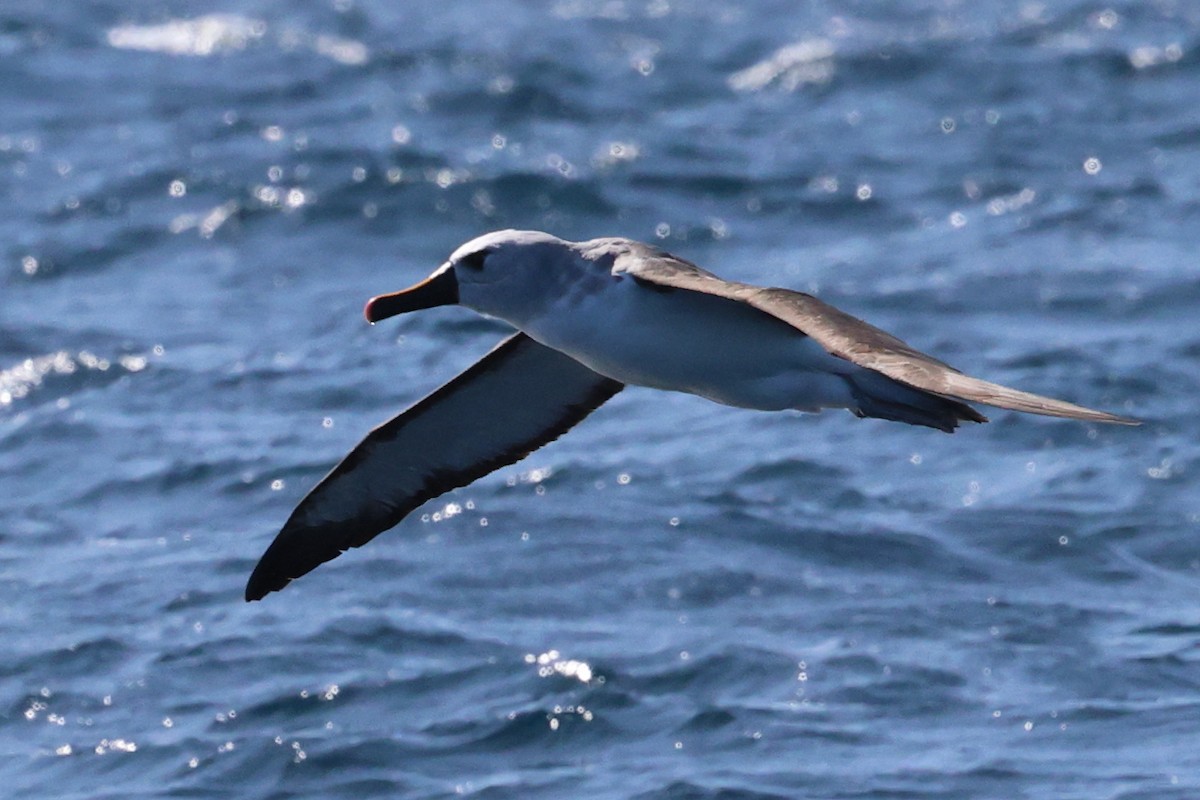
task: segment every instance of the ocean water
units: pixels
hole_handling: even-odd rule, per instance
[[[15,0],[0,5],[0,783],[11,798],[1132,798],[1200,797],[1200,420],[1200,6],[1188,0],[1034,3],[654,0],[226,2],[45,3]],[[464,239],[501,227],[540,228],[572,240],[617,234],[653,241],[726,277],[811,291],[976,375],[1146,419],[1142,428],[1104,427],[1000,413],[953,436],[844,414],[764,414],[721,407],[692,397],[628,389],[552,446],[425,507],[398,527],[255,605],[241,601],[245,578],[296,502],[366,431],[456,374],[506,334],[502,326],[449,307],[368,327],[359,314],[365,298],[421,279]]]

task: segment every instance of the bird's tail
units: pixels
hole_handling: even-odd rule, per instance
[[[857,406],[850,409],[856,416],[882,419],[935,428],[949,433],[954,431],[962,421],[981,423],[986,422],[987,418],[965,403],[903,384],[879,373],[863,371],[845,378]]]

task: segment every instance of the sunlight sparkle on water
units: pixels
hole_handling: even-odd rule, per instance
[[[26,359],[12,367],[0,371],[0,406],[11,405],[14,401],[24,398],[43,384],[47,377],[55,375],[72,375],[81,371],[107,372],[113,364],[110,359],[98,356],[85,349],[75,354],[63,351]],[[129,372],[139,372],[147,366],[147,360],[144,356],[124,355],[117,358],[118,365]]]
[[[250,41],[261,38],[266,30],[265,22],[231,14],[211,14],[188,20],[173,20],[157,25],[121,25],[109,29],[106,37],[109,45],[118,49],[138,50],[196,57],[244,49]]]
[[[584,683],[590,682],[594,674],[590,665],[585,662],[573,659],[562,659],[559,651],[553,649],[537,655],[527,654],[524,659],[527,664],[537,664],[539,677],[549,677],[557,674],[562,676],[575,678]]]

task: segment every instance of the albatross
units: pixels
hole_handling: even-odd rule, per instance
[[[461,246],[427,279],[407,289],[370,298],[363,311],[369,323],[441,305],[458,304],[511,325],[517,330],[471,367],[369,434],[301,500],[254,569],[244,593],[248,601],[258,600],[349,549],[363,545],[427,501],[515,462],[564,433],[628,385],[687,392],[727,405],[751,409],[815,411],[843,407],[854,414],[953,432],[961,422],[983,423],[988,420],[967,403],[1082,421],[1135,425],[1139,421],[971,377],[914,348],[894,336],[805,293],[726,280],[654,246],[620,237],[569,242],[543,232],[507,230],[486,234]]]

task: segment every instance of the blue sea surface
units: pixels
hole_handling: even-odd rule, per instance
[[[1190,0],[1046,0],[1032,3],[652,0],[509,0],[495,3],[365,0],[52,3],[8,0],[0,6],[0,788],[6,798],[755,798],[1197,798],[1200,794],[1200,277],[1200,5]],[[503,325],[448,307],[367,326],[363,300],[422,279],[465,239],[505,227],[542,229],[571,240],[620,235],[651,241],[728,278],[810,291],[974,375],[1145,419],[1137,429],[988,412],[993,422],[947,434],[835,412],[766,414],[723,407],[689,396],[629,388],[551,446],[424,507],[394,529],[254,605],[241,600],[246,577],[297,501],[367,431],[454,376],[506,335]]]

